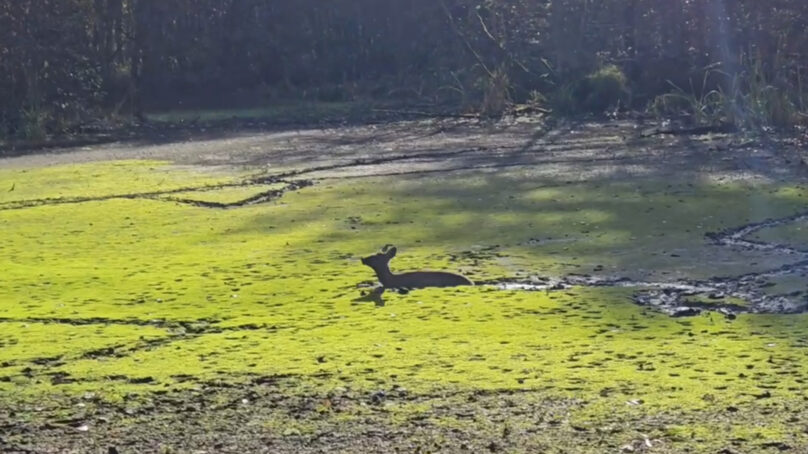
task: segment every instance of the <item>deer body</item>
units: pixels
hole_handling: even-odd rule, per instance
[[[368,257],[362,258],[362,263],[372,268],[375,272],[383,288],[406,289],[433,287],[448,287],[466,285],[474,285],[471,281],[465,277],[460,275],[447,272],[429,271],[419,271],[396,274],[390,271],[389,266],[389,261],[396,255],[396,248],[392,247],[388,249],[386,247],[382,252]]]

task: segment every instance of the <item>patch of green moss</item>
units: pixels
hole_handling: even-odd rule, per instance
[[[40,359],[67,360],[74,359],[87,352],[117,346],[127,347],[125,342],[131,340],[150,340],[163,337],[167,334],[165,330],[147,326],[130,326],[98,324],[77,326],[59,323],[15,322],[3,322],[0,334],[0,363],[25,364],[30,361]]]
[[[280,190],[286,187],[286,184],[280,183],[276,184],[267,184],[249,185],[224,188],[209,188],[201,190],[173,193],[162,196],[162,198],[167,200],[176,199],[225,204],[235,204],[250,198],[266,192]]]
[[[808,223],[795,221],[796,222],[787,223],[779,226],[763,229],[751,235],[751,239],[758,241],[769,242],[775,242],[779,244],[785,245],[801,249],[808,249]]]
[[[65,373],[78,381],[59,385],[35,378],[0,383],[0,390],[29,393],[80,392],[113,386],[115,394],[187,387],[201,380],[247,380],[257,375],[292,375],[302,389],[342,388],[369,391],[397,386],[422,394],[438,389],[529,390],[581,403],[575,418],[589,423],[622,414],[704,410],[715,405],[752,405],[762,397],[777,405],[800,398],[808,365],[802,359],[808,327],[807,316],[741,316],[732,321],[710,314],[683,320],[648,311],[630,302],[631,289],[584,288],[547,292],[505,291],[493,285],[451,289],[421,289],[404,296],[386,292],[384,308],[357,301],[359,284],[374,284],[375,276],[357,260],[390,242],[400,247],[393,270],[438,269],[462,272],[478,282],[502,277],[557,276],[572,272],[638,275],[666,272],[698,277],[744,272],[780,263],[784,257],[761,257],[754,266],[744,253],[708,245],[703,234],[798,211],[805,203],[805,193],[791,189],[647,181],[558,185],[538,181],[526,170],[491,175],[457,174],[434,177],[392,177],[323,182],[270,203],[233,210],[217,210],[152,199],[121,199],[0,211],[0,270],[0,318],[0,330],[12,329],[23,343],[21,323],[31,318],[161,321],[183,335],[168,343],[133,349],[123,356],[83,357],[87,350],[118,344],[135,345],[143,337],[165,335],[166,329],[114,325],[103,328],[31,324],[31,346],[4,353],[15,362],[14,376],[34,358],[62,356],[65,362],[36,369],[36,374]],[[150,163],[120,163],[31,170],[25,173],[26,197],[48,197],[52,193],[103,195],[117,189],[150,192],[164,176],[176,188],[212,181],[207,174]],[[229,201],[244,194],[230,189],[206,194]],[[19,175],[5,172],[0,187],[16,181]],[[233,181],[238,175],[217,175],[213,181]],[[89,183],[83,183],[86,174],[98,175]]]
[[[33,169],[0,169],[0,208],[5,204],[29,200],[86,197],[102,197],[112,195],[175,190],[185,188],[211,186],[239,181],[243,174],[234,174],[232,170],[225,171],[208,168],[173,166],[157,161],[111,161],[98,163],[48,167]]]
[[[140,344],[164,338],[169,334],[166,330],[147,326],[137,326],[94,324],[77,326],[61,323],[15,322],[0,322],[0,385],[13,386],[25,390],[37,389],[41,392],[46,389],[55,389],[57,385],[71,383],[85,377],[73,377],[68,374],[52,371],[54,367],[85,357],[107,354],[112,355],[119,351],[123,354]]]

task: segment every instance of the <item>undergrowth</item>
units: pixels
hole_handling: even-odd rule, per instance
[[[735,72],[728,72],[715,66],[705,68],[699,85],[695,85],[691,79],[690,87],[681,87],[669,81],[671,92],[659,95],[649,104],[648,111],[660,117],[687,117],[697,124],[716,125],[729,125],[745,130],[757,131],[769,127],[783,129],[790,128],[804,123],[805,96],[800,78],[796,87],[790,87],[783,80],[783,76],[778,74],[773,77],[764,67],[761,60],[746,58],[741,68]]]

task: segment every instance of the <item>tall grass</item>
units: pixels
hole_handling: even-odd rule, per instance
[[[494,117],[503,115],[511,103],[511,84],[509,76],[507,72],[503,67],[495,70],[486,78],[480,110],[481,115],[489,117]]]
[[[767,71],[760,58],[743,58],[741,68],[732,74],[715,66],[704,68],[700,87],[691,86],[686,90],[669,81],[673,91],[656,97],[649,107],[649,111],[659,116],[683,116],[689,118],[698,124],[719,125],[731,125],[740,129],[755,130],[770,127],[783,129],[792,127],[800,123],[805,106],[805,99],[800,75],[794,84],[789,83],[787,77],[778,70]]]
[[[41,108],[38,106],[32,105],[23,109],[22,114],[19,132],[19,136],[23,139],[28,140],[41,140],[47,135],[47,126],[49,115]]]

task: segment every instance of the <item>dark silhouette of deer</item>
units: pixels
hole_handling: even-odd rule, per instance
[[[368,266],[374,270],[382,286],[380,293],[387,289],[396,289],[403,293],[411,289],[430,287],[449,287],[475,284],[464,276],[447,272],[431,271],[418,271],[396,274],[389,270],[389,261],[397,254],[397,249],[391,245],[387,245],[378,253],[361,259],[362,263]]]

